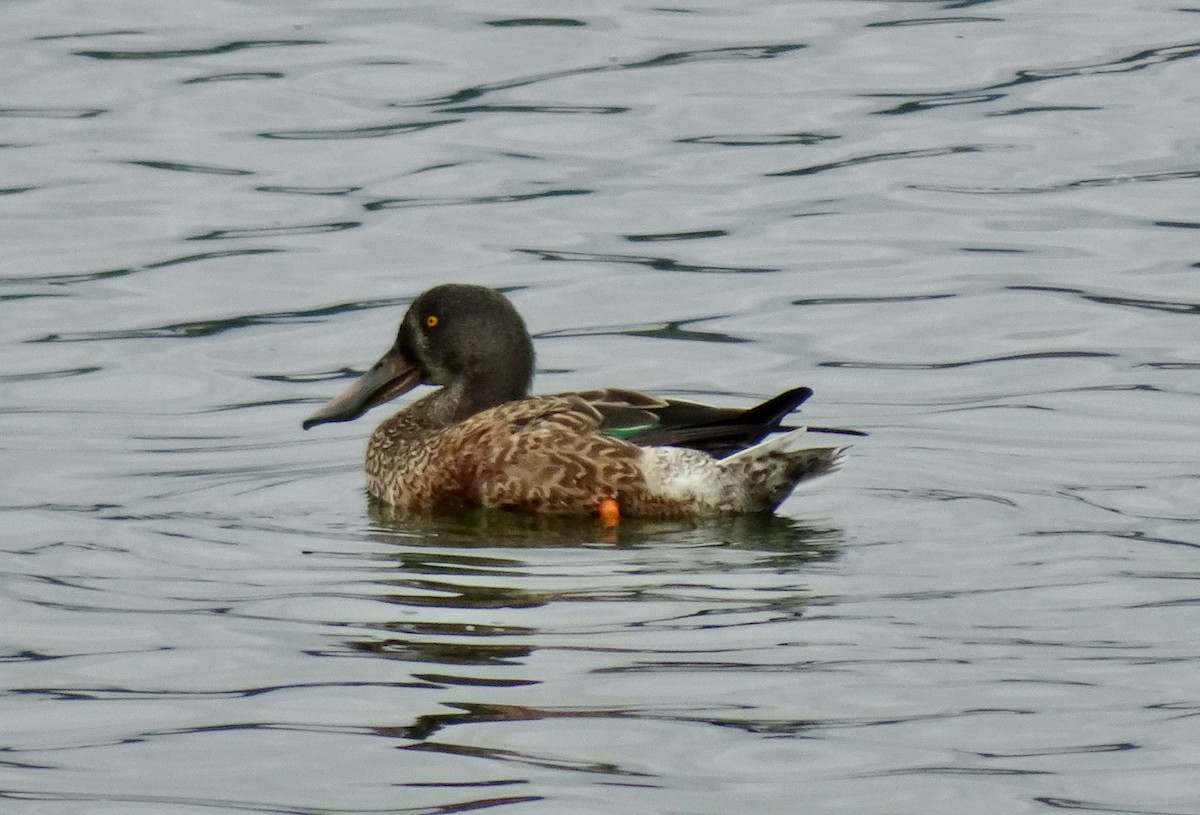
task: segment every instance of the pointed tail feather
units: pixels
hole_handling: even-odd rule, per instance
[[[847,447],[803,447],[805,428],[798,428],[760,443],[719,461],[722,467],[737,474],[745,482],[753,509],[772,510],[785,500],[798,484],[836,470],[841,467],[846,457]]]
[[[736,424],[756,425],[765,429],[775,428],[791,413],[813,395],[812,389],[807,387],[796,387],[783,392],[760,404],[745,410],[737,417]]]
[[[791,462],[790,471],[796,475],[795,484],[838,470],[844,465],[849,447],[842,447],[834,448],[826,447],[824,448],[811,448],[795,451],[790,454]]]

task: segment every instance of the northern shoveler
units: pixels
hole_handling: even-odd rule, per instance
[[[373,433],[365,456],[369,493],[405,512],[424,512],[461,507],[495,507],[551,514],[598,514],[611,526],[619,516],[665,518],[772,511],[799,483],[836,469],[843,462],[845,447],[799,447],[805,429],[782,427],[781,421],[813,393],[806,387],[794,388],[749,409],[719,407],[613,389],[529,397],[534,368],[533,342],[520,315],[504,295],[480,286],[447,283],[417,296],[402,320],[394,345],[371,369],[302,424],[305,430],[321,423],[352,420],[422,384],[442,386],[381,423]],[[861,433],[822,427],[828,432]]]

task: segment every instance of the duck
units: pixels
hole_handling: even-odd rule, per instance
[[[434,287],[414,298],[402,319],[393,345],[373,366],[301,424],[305,430],[325,423],[350,421],[425,384],[437,387],[375,427],[364,455],[368,494],[403,513],[422,514],[482,507],[552,515],[593,515],[611,527],[621,518],[671,519],[774,512],[798,485],[842,467],[846,446],[806,447],[806,428],[785,426],[782,422],[814,393],[809,387],[794,387],[749,408],[716,406],[615,388],[530,396],[534,374],[535,346],[523,319],[506,295],[484,286],[450,283]],[[837,428],[811,428],[823,432],[865,436],[861,431]]]

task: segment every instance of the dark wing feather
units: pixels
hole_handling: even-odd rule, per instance
[[[629,440],[641,445],[664,445],[685,447],[702,451],[719,458],[726,457],[757,443],[771,433],[782,429],[779,423],[813,394],[810,388],[800,387],[785,392],[749,409],[715,407],[692,402],[671,402],[668,408],[659,411],[661,425],[630,436]]]
[[[608,389],[569,394],[584,400],[602,415],[602,431],[644,446],[676,446],[696,449],[718,457],[724,457],[757,443],[772,432],[784,429],[779,425],[785,417],[812,395],[811,389],[799,386],[751,408],[718,407],[685,400],[670,400],[622,389]]]

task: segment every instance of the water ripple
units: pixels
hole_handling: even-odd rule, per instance
[[[26,381],[39,381],[72,377],[90,374],[102,370],[99,366],[87,366],[75,368],[43,371],[15,374],[0,374],[0,382],[8,383]]]
[[[320,196],[344,196],[360,191],[363,187],[355,186],[302,187],[298,186],[276,185],[263,185],[255,188],[259,192]]]
[[[34,107],[0,107],[0,118],[61,119],[85,119],[92,118],[106,114],[110,110],[103,108]]]
[[[955,298],[960,295],[944,293],[942,294],[922,294],[886,296],[853,296],[792,299],[789,304],[804,306],[835,305],[908,302],[914,302]]]
[[[157,160],[127,160],[126,164],[164,170],[204,174],[236,176],[254,175],[255,171],[250,170],[199,164]]]
[[[261,138],[281,140],[324,140],[369,139],[406,135],[464,121],[458,117],[433,120],[410,122],[412,121],[341,128],[300,128],[287,130],[265,131],[256,134]]]
[[[241,72],[230,72],[207,75],[184,80],[182,84],[200,84],[212,82],[226,82],[265,79],[281,79],[286,76],[282,72],[274,71],[243,71]]]
[[[77,56],[101,60],[151,60],[189,58],[226,54],[249,49],[301,46],[312,46],[326,44],[321,40],[282,40],[252,40],[232,41],[209,47],[184,49],[110,50],[84,50],[72,52]]]
[[[603,762],[572,761],[560,756],[540,755],[512,750],[442,742],[422,742],[417,744],[407,745],[402,749],[452,755],[461,757],[484,758],[499,762],[510,762],[535,767],[598,774],[608,776],[641,778],[654,777],[646,773],[624,768],[615,763]]]
[[[1054,184],[1035,186],[1002,187],[998,186],[986,187],[922,184],[910,184],[910,188],[931,191],[984,195],[1040,194],[1098,187],[1110,187],[1119,185],[1195,179],[1200,177],[1200,170],[1189,169],[1095,177]]]
[[[749,339],[722,332],[710,331],[699,331],[686,326],[728,317],[730,315],[713,315],[682,320],[668,321],[659,325],[596,326],[583,329],[565,329],[540,333],[538,337],[574,337],[625,336],[714,343],[733,344],[752,342]]]
[[[586,21],[572,18],[531,17],[527,18],[510,18],[488,21],[486,25],[503,28],[512,27],[580,27],[589,25]]]
[[[460,89],[444,96],[434,97],[408,103],[392,103],[397,107],[441,107],[471,101],[493,92],[518,88],[565,78],[595,73],[665,67],[694,63],[730,60],[748,60],[771,59],[804,48],[803,43],[737,46],[669,52],[648,58],[625,61],[613,60],[601,64],[548,72],[480,84]]]
[[[1096,813],[1101,812],[1111,812],[1123,815],[1191,815],[1187,810],[1179,809],[1162,809],[1133,805],[1128,805],[1059,797],[1053,796],[1037,796],[1031,799],[1036,802],[1056,809],[1079,810]]]
[[[719,229],[699,230],[683,232],[647,234],[628,234],[623,236],[625,240],[635,243],[644,242],[667,242],[725,237],[729,235],[728,231]]]
[[[70,39],[76,39],[95,38],[117,36],[133,36],[144,35],[148,32],[142,29],[116,29],[92,32],[86,32],[50,35],[44,35],[33,37],[32,41],[39,42],[56,41]]]
[[[406,304],[409,298],[383,298],[378,299],[347,302],[310,309],[255,313],[239,315],[226,318],[185,322],[138,329],[126,329],[48,334],[26,341],[32,343],[82,342],[136,339],[205,337],[218,335],[226,332],[264,325],[321,322],[330,316]]]
[[[565,104],[522,105],[513,104],[485,104],[479,105],[452,106],[440,109],[442,113],[532,113],[609,115],[629,112],[631,108],[622,106],[573,105]]]
[[[55,286],[66,286],[124,277],[133,274],[191,263],[220,259],[276,253],[284,250],[265,248],[243,248],[200,253],[192,253],[149,263],[94,272],[6,277],[0,277],[0,285],[24,285],[37,284]]]
[[[276,803],[258,800],[187,796],[41,790],[14,789],[0,790],[0,799],[16,802],[39,801],[69,804],[73,803],[168,806],[172,808],[181,807],[274,815],[328,815],[330,809],[320,806],[314,807],[301,804]],[[442,805],[399,810],[389,807],[387,813],[403,812],[407,815],[448,815],[541,801],[544,797],[527,795],[465,800]],[[374,815],[385,810],[352,808],[341,810],[347,815]]]
[[[830,361],[817,363],[820,367],[839,368],[854,368],[888,370],[941,370],[1004,362],[1050,359],[1111,358],[1119,356],[1113,353],[1089,351],[1042,351],[945,362],[922,362],[900,363],[896,362]]]
[[[1005,18],[997,17],[973,16],[947,16],[943,17],[928,17],[910,18],[868,23],[864,28],[883,28],[921,26],[945,24],[979,23],[1000,23],[1005,22]]]
[[[676,139],[677,143],[688,144],[700,144],[737,147],[777,146],[800,145],[808,146],[842,138],[842,135],[835,134],[803,132],[773,134],[769,133],[755,134],[717,134]]]
[[[357,228],[363,225],[361,221],[339,221],[323,223],[287,226],[259,227],[243,227],[212,230],[206,233],[187,237],[186,239],[195,241],[208,240],[223,240],[253,238],[282,237],[331,233]]]
[[[1014,77],[1006,81],[964,90],[924,94],[892,93],[874,93],[866,95],[873,98],[899,97],[912,99],[895,107],[875,112],[884,115],[899,115],[917,113],[951,105],[973,104],[1005,98],[1010,89],[1031,83],[1109,73],[1124,73],[1138,71],[1157,65],[1200,55],[1200,43],[1190,42],[1139,51],[1133,54],[1107,61],[1055,68],[1027,69],[1016,71]]]
[[[1114,305],[1179,314],[1200,314],[1200,302],[1181,302],[1094,294],[1086,290],[1066,287],[1023,285],[1006,287],[1010,290],[1059,293],[1076,295],[1087,301],[1108,305]]]
[[[778,272],[780,268],[768,267],[748,267],[705,265],[686,263],[673,258],[658,256],[645,256],[611,253],[576,252],[571,251],[531,248],[514,248],[514,251],[529,254],[546,261],[595,263],[606,264],[630,264],[648,267],[660,271],[703,273],[743,273],[756,274]]]
[[[552,189],[532,193],[504,194],[480,196],[467,196],[456,198],[388,198],[375,200],[364,204],[364,209],[371,211],[433,207],[476,205],[487,205],[517,203],[552,198],[589,195],[594,191],[589,189]]]
[[[824,163],[791,170],[766,173],[766,177],[783,177],[811,175],[826,171],[879,162],[939,157],[980,152],[988,148],[982,145],[956,145],[946,147],[917,149],[870,154],[833,162]]]

